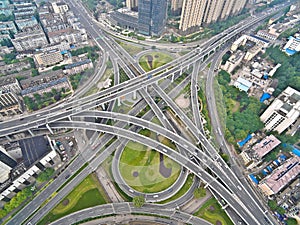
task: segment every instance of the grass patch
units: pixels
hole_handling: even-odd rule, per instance
[[[169,198],[165,200],[158,203],[159,204],[165,204],[175,200],[179,198],[185,194],[190,188],[193,182],[194,176],[193,174],[189,174],[185,183],[182,187],[176,194]]]
[[[213,224],[217,225],[218,220],[220,222],[221,222],[222,225],[233,225],[232,221],[230,219],[227,215],[226,213],[221,207],[215,198],[211,198],[204,204],[203,205],[194,215],[204,219]]]
[[[139,63],[143,69],[147,72],[157,68],[163,65],[172,61],[173,59],[173,57],[168,54],[160,52],[152,52],[144,55],[140,58]]]
[[[144,50],[143,47],[139,47],[135,45],[129,44],[121,41],[117,41],[118,44],[132,56],[136,55]]]
[[[54,221],[69,214],[86,208],[107,203],[107,196],[100,195],[100,191],[104,193],[97,179],[94,174],[91,174],[86,178],[70,193],[51,211],[38,223],[39,225],[46,224],[50,222]]]
[[[147,146],[134,142],[130,141],[125,148],[121,156],[120,163],[120,171],[122,176],[128,185],[138,191],[146,193],[153,193],[161,191],[166,189],[174,183],[178,177],[181,169],[180,165],[164,155],[164,163],[165,167],[171,169],[171,173],[169,177],[164,177],[159,171],[160,157],[160,153],[147,147]]]

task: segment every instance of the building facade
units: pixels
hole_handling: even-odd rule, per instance
[[[200,27],[203,24],[209,24],[220,20],[224,20],[231,16],[238,14],[242,11],[246,4],[247,0],[183,0],[181,16],[180,24],[179,25],[179,29],[184,32],[191,30],[196,27]]]
[[[290,87],[287,87],[272,103],[265,111],[260,117],[261,121],[265,124],[265,129],[269,131],[276,131],[280,134],[295,123],[299,119],[300,113],[300,92]]]
[[[131,10],[136,11],[137,11],[138,7],[138,0],[126,0],[126,7]]]
[[[167,10],[167,0],[139,0],[138,5],[138,27],[139,33],[143,34],[148,35],[160,36],[164,30],[166,24]]]

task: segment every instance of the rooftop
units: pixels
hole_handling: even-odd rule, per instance
[[[262,158],[276,147],[282,142],[275,137],[276,136],[271,135],[266,137],[263,140],[256,144],[252,147],[253,151],[257,154],[259,158]]]
[[[300,173],[300,158],[297,156],[294,157],[286,161],[286,163],[281,166],[270,175],[271,176],[266,177],[262,187],[264,189],[269,193],[266,189],[270,189],[274,194],[276,194],[280,191]]]

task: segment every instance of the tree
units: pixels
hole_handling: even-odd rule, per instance
[[[54,169],[52,168],[46,168],[44,171],[39,174],[36,180],[39,182],[44,182],[49,180],[53,174],[54,173]]]
[[[297,220],[293,218],[288,218],[286,222],[287,225],[297,225]]]
[[[195,198],[201,198],[206,196],[206,191],[204,187],[198,187],[200,188],[196,188],[194,191],[194,193],[193,193]]]
[[[145,203],[145,199],[144,196],[140,195],[139,196],[135,196],[133,199],[133,205],[138,208],[142,207]]]
[[[274,200],[269,200],[268,203],[268,205],[272,211],[276,209],[277,207],[277,202]]]

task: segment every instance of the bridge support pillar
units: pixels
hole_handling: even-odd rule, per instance
[[[182,74],[183,70],[182,66],[180,70],[180,76]]]
[[[117,98],[118,106],[121,106],[121,101],[120,97]]]
[[[68,118],[71,122],[72,121],[71,116],[69,114]]]
[[[135,90],[133,93],[133,99],[135,100],[137,98],[137,94]]]
[[[225,210],[228,206],[228,204],[224,205],[226,206],[222,206],[222,209]]]
[[[9,141],[11,142],[13,140],[7,135],[5,136],[8,140]]]
[[[29,129],[28,128],[28,132],[32,135],[30,136],[35,136],[33,132]]]
[[[174,80],[174,76],[175,78],[174,72],[171,77],[171,81],[173,84]]]
[[[206,189],[209,185],[209,183],[206,183],[204,187]]]
[[[188,70],[190,66],[190,64],[188,64],[187,69]]]
[[[49,130],[51,134],[55,134],[54,133],[50,126],[48,125],[50,124],[46,124],[47,129]]]
[[[103,110],[105,110],[105,106],[103,102],[101,105],[101,106]]]

